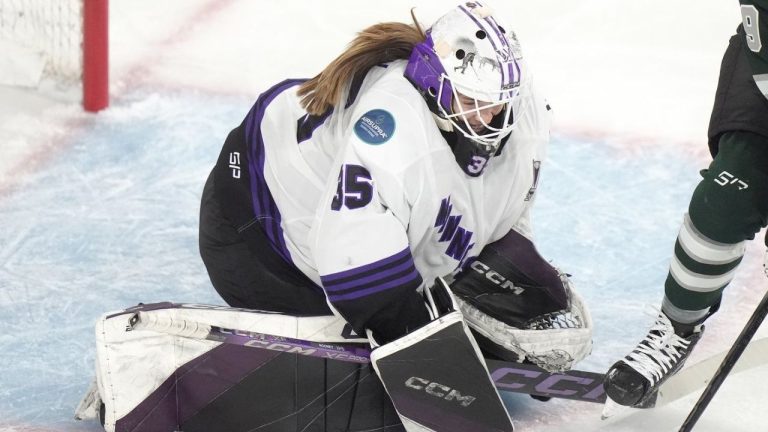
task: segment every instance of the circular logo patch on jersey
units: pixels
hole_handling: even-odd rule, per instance
[[[374,109],[364,114],[355,124],[354,129],[356,136],[366,143],[373,145],[379,145],[384,143],[390,139],[394,133],[395,129],[395,121],[393,116],[388,111],[380,109]]]

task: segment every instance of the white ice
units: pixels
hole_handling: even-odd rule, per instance
[[[148,301],[222,303],[212,289],[197,251],[197,209],[202,186],[228,131],[239,123],[260,91],[283,78],[311,77],[344,48],[356,31],[380,21],[408,21],[412,1],[368,2],[273,0],[114,0],[110,1],[111,107],[95,116],[81,112],[77,90],[45,82],[36,90],[0,87],[0,365],[0,431],[97,431],[97,424],[72,421],[73,411],[93,374],[94,347],[93,324],[101,313]],[[641,2],[597,0],[507,0],[494,5],[518,33],[524,52],[556,113],[553,138],[535,213],[536,235],[543,254],[570,273],[592,311],[596,326],[593,354],[577,367],[600,372],[635,346],[652,319],[642,313],[645,305],[659,303],[676,234],[700,169],[707,166],[706,132],[722,54],[740,19],[738,2],[648,0]],[[694,394],[667,407],[601,421],[599,405],[565,401],[538,402],[524,396],[505,394],[505,400],[521,431],[676,431],[699,395]],[[730,346],[768,286],[760,265],[764,251],[761,234],[750,246],[737,278],[727,290],[721,311],[712,319],[691,364]],[[768,431],[761,409],[768,403],[768,366],[730,376],[695,431]],[[428,23],[453,2],[419,2],[416,14]]]

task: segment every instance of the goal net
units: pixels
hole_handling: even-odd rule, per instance
[[[0,51],[4,53],[0,58],[0,84],[17,86],[36,87],[44,79],[50,79],[65,85],[83,84],[83,103],[87,111],[96,111],[107,106],[108,69],[107,56],[108,39],[107,26],[107,0],[0,0]]]

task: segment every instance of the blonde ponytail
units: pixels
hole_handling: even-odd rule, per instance
[[[301,99],[301,104],[307,112],[313,115],[320,115],[339,104],[345,85],[361,74],[367,73],[370,68],[377,65],[399,59],[408,59],[414,46],[425,39],[424,33],[414,19],[414,25],[394,22],[376,24],[361,31],[344,52],[334,60],[318,75],[302,84],[297,92]]]

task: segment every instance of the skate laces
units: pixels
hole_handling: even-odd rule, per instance
[[[624,362],[634,369],[649,381],[652,386],[662,379],[668,372],[674,368],[687,352],[690,341],[675,334],[672,324],[664,314],[657,310],[658,315],[656,320],[646,336],[631,353],[625,357]]]

